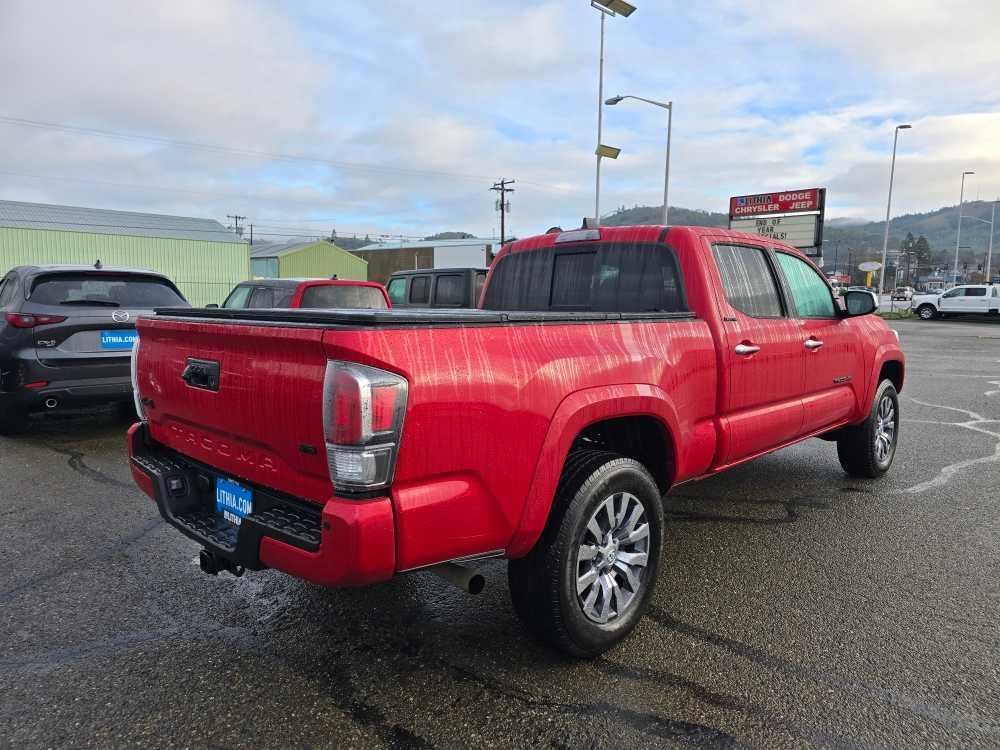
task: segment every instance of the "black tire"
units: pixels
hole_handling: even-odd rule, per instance
[[[921,304],[916,311],[917,315],[923,320],[930,320],[939,317],[936,309],[930,304]]]
[[[27,430],[29,422],[27,410],[21,405],[13,405],[0,406],[0,435],[5,435],[9,436],[22,434]]]
[[[515,611],[530,632],[561,651],[577,657],[594,657],[606,651],[628,636],[644,613],[656,583],[662,549],[663,517],[661,494],[650,473],[639,462],[608,451],[584,449],[569,454],[547,524],[538,542],[527,556],[508,562],[508,580]],[[609,552],[596,555],[593,560],[580,560],[584,540],[594,538],[587,526],[609,501],[613,510],[627,520],[638,506],[645,520],[647,535],[641,543],[630,543],[623,536],[616,541],[614,522],[606,532]],[[616,609],[603,624],[584,612],[585,603],[577,589],[581,566],[593,568],[595,577],[600,565],[606,565],[599,577],[604,580],[614,580],[619,591],[608,597],[596,577],[592,586],[599,587],[596,596],[607,612]],[[645,565],[641,569],[632,567],[616,556],[627,552],[637,561],[634,544],[645,543]],[[619,563],[633,570],[637,585],[633,589]],[[643,525],[636,521],[632,528],[640,532]],[[590,543],[588,549],[599,550],[599,545]]]
[[[864,422],[854,427],[846,428],[837,442],[838,456],[841,465],[845,472],[853,477],[874,479],[884,475],[892,465],[898,441],[900,416],[898,395],[891,381],[883,380],[876,391],[870,413]],[[885,423],[886,417],[885,409],[891,409],[891,436],[886,436],[884,428],[880,428],[880,422]]]

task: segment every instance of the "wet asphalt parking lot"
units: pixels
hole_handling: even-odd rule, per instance
[[[161,522],[153,505],[132,485],[123,448],[124,423],[109,409],[41,418],[26,437],[0,440],[0,747],[566,747],[997,747],[1000,736],[1000,324],[988,321],[895,322],[908,357],[900,448],[892,472],[880,482],[853,481],[841,472],[833,444],[812,440],[707,481],[678,488],[666,497],[668,542],[653,605],[630,640],[598,660],[583,663],[559,656],[529,639],[511,612],[503,562],[486,564],[487,589],[470,598],[424,572],[363,590],[327,590],[271,572],[210,578],[197,569],[198,546]]]

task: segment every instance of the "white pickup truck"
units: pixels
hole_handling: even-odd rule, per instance
[[[922,294],[914,295],[911,302],[911,307],[922,320],[929,320],[951,314],[987,314],[996,315],[1000,314],[1000,285],[990,285],[981,284],[957,286],[942,293]]]

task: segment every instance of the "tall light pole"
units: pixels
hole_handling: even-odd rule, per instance
[[[890,178],[888,194],[884,238],[879,283],[879,294],[884,293],[884,288],[885,270],[887,262],[887,249],[889,236],[890,222],[890,217],[896,153],[899,131],[905,129],[909,129],[913,126],[909,124],[896,125],[894,132],[893,146],[890,171]]]
[[[618,95],[605,101],[606,105],[613,106],[626,99],[633,99],[648,103],[658,107],[665,108],[668,112],[667,137],[664,184],[664,188],[663,225],[669,224],[669,210],[668,201],[671,145],[672,123],[672,108],[673,102],[662,102],[649,99],[643,97],[628,95]]]
[[[992,257],[993,237],[995,225],[995,216],[997,203],[1000,202],[1000,198],[996,198],[993,204],[991,212],[990,233],[987,258],[985,270],[986,270],[986,283],[989,284],[992,282],[991,264]]]
[[[599,226],[600,222],[600,182],[602,134],[603,100],[604,41],[605,17],[620,15],[628,18],[637,8],[624,0],[591,0],[591,6],[600,12],[600,44],[599,67],[598,105],[596,159],[595,200],[595,224]]]
[[[964,200],[964,187],[965,177],[969,175],[974,175],[975,171],[966,171],[962,173],[959,209],[959,216],[956,239],[956,244],[953,277],[953,284],[957,284],[958,272],[959,253],[961,232],[961,228]]]

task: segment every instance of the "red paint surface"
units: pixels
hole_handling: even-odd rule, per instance
[[[673,443],[666,461],[674,483],[703,476],[816,433],[865,418],[882,363],[903,358],[894,334],[874,316],[824,321],[751,319],[726,304],[710,247],[713,241],[769,246],[762,238],[718,229],[671,228],[666,240],[677,252],[689,306],[698,319],[523,325],[367,327],[295,327],[158,319],[140,320],[139,388],[154,405],[147,407],[152,438],[225,473],[323,504],[328,523],[320,553],[308,553],[268,539],[261,544],[261,559],[268,565],[317,582],[341,585],[377,580],[392,572],[500,549],[513,558],[530,550],[544,526],[566,455],[579,431],[602,419],[641,415],[659,420]],[[409,394],[394,482],[386,499],[370,501],[333,500],[323,448],[322,382],[327,359],[352,361],[396,372],[409,382]],[[190,388],[179,378],[188,356],[220,361],[222,379],[219,393]],[[658,242],[662,227],[602,229],[602,241]],[[519,240],[500,253],[552,247],[557,234]],[[743,340],[761,346],[760,354],[737,359],[732,348]],[[812,352],[803,345],[810,336],[824,339],[824,348]],[[315,456],[300,451],[302,443],[318,447]]]

